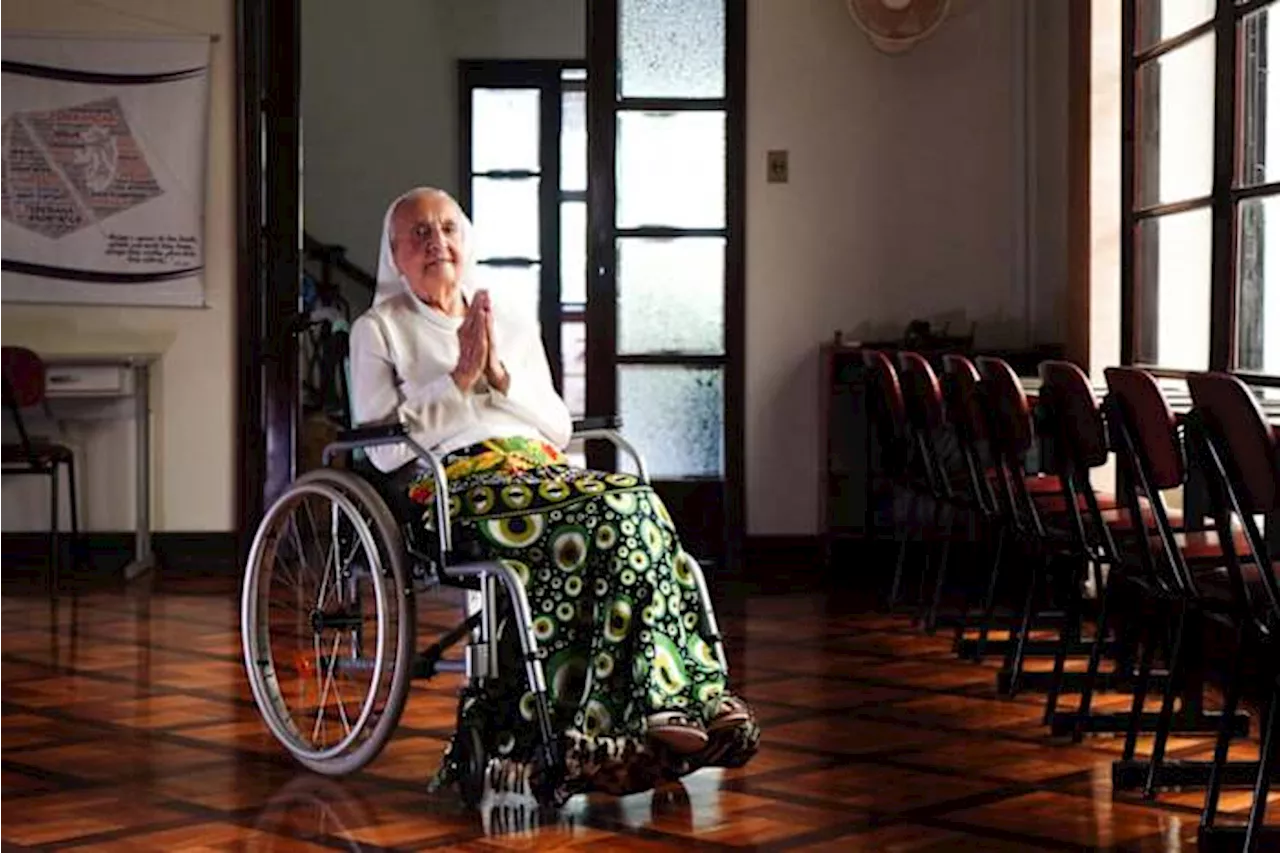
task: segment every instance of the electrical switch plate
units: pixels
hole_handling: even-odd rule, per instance
[[[767,180],[771,183],[786,183],[789,177],[788,154],[787,150],[768,151],[767,160]]]

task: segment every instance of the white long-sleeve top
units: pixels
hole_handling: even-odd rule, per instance
[[[540,438],[562,449],[568,445],[573,425],[565,401],[556,393],[537,323],[494,303],[494,346],[511,379],[506,394],[489,387],[483,378],[467,393],[460,390],[450,375],[459,358],[458,330],[464,318],[449,317],[425,304],[412,293],[404,292],[375,304],[353,324],[350,336],[351,389],[354,420],[359,427],[403,422],[414,441],[442,455],[491,438],[518,436]],[[417,458],[411,448],[401,444],[366,449],[370,461],[384,473],[395,470]]]

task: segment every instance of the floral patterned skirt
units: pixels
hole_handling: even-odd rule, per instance
[[[705,631],[703,600],[696,579],[694,558],[682,549],[674,524],[657,493],[633,475],[577,469],[552,445],[521,438],[506,438],[476,445],[445,458],[454,536],[478,544],[486,559],[504,560],[523,581],[545,667],[554,731],[559,735],[564,775],[561,796],[593,790],[622,794],[645,790],[704,766],[740,766],[754,754],[760,735],[753,714],[729,727],[711,726],[706,746],[692,754],[676,754],[646,733],[652,715],[673,711],[703,726],[712,724],[727,698],[727,675]],[[463,695],[459,727],[479,726],[491,754],[511,762],[532,762],[540,742],[533,695],[526,681],[515,631],[500,629],[502,671],[484,696]],[[432,480],[425,476],[409,486],[409,500],[427,507],[433,499]],[[447,759],[435,783],[451,783],[458,770]]]

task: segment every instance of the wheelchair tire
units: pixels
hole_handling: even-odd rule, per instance
[[[337,776],[355,772],[373,760],[393,734],[405,706],[416,649],[416,611],[404,564],[405,556],[401,528],[373,487],[355,474],[337,469],[318,469],[301,476],[269,507],[256,534],[246,568],[241,606],[242,642],[246,668],[256,704],[273,736],[306,768],[325,775]],[[364,575],[372,583],[377,617],[376,646],[372,658],[358,655],[358,668],[372,673],[354,726],[339,706],[340,720],[346,731],[337,744],[310,743],[295,723],[279,681],[275,655],[270,649],[271,632],[265,612],[272,604],[269,585],[275,566],[267,564],[276,556],[284,532],[275,528],[288,522],[288,512],[302,504],[315,530],[316,524],[308,503],[313,499],[326,501],[335,520],[342,515],[351,529],[351,539],[364,550],[368,570]],[[329,663],[319,698],[326,698],[340,656],[335,651],[347,622],[335,628],[334,653],[321,659],[319,640],[326,618],[351,619],[350,614],[325,614],[324,608],[327,579],[322,581],[311,619],[317,657],[317,683],[322,662]],[[298,543],[298,575],[306,570],[302,536],[296,523],[292,541]],[[304,654],[294,654],[305,665]],[[316,728],[324,720],[320,711]],[[356,554],[353,547],[346,563]],[[259,606],[266,597],[268,608]]]
[[[471,810],[479,807],[486,791],[489,768],[489,758],[486,746],[484,733],[477,726],[468,726],[458,730],[456,737],[456,759],[458,763],[458,783],[459,793],[465,806]]]

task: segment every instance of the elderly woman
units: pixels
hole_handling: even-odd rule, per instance
[[[571,416],[554,387],[535,319],[505,309],[472,284],[468,220],[453,199],[439,190],[419,188],[393,201],[384,220],[375,305],[354,324],[350,339],[355,419],[362,425],[401,421],[416,441],[441,455],[448,474],[454,536],[478,546],[486,558],[508,560],[525,584],[538,641],[546,654],[547,678],[567,776],[565,791],[636,792],[705,765],[741,765],[754,752],[760,732],[748,707],[727,691],[726,676],[711,645],[701,633],[703,605],[687,555],[661,499],[635,476],[572,468],[563,452],[571,437]],[[530,761],[539,738],[529,693],[519,667],[500,677],[499,702],[464,704],[463,723],[478,714],[498,753],[514,764]],[[388,446],[369,450],[370,461],[400,485],[414,503],[431,506],[432,482],[407,446]],[[449,783],[458,770],[447,760],[436,783]]]

